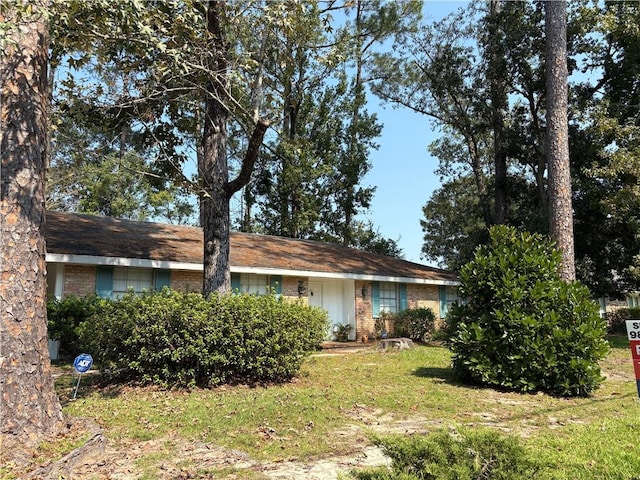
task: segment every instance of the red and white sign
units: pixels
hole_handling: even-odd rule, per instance
[[[626,325],[632,356],[632,357],[639,398],[640,396],[640,320],[627,320]]]

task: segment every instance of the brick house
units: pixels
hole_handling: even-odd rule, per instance
[[[273,289],[280,295],[324,308],[329,314],[332,324],[352,325],[350,340],[373,334],[376,319],[384,311],[396,312],[406,308],[427,307],[432,309],[437,317],[444,318],[449,304],[456,300],[457,278],[453,273],[424,265],[322,242],[234,232],[231,236],[230,256],[231,282],[234,290],[257,294]],[[201,292],[203,276],[203,236],[200,228],[48,211],[46,228],[48,283],[48,295],[60,298],[93,294],[114,299],[129,289],[139,292],[168,286],[175,290],[186,292]]]

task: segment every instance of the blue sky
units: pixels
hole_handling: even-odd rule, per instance
[[[422,208],[434,190],[440,186],[439,177],[434,173],[439,162],[427,152],[427,146],[437,138],[428,117],[417,114],[406,108],[394,108],[389,105],[381,106],[378,98],[371,98],[368,107],[370,111],[377,113],[379,122],[383,125],[382,135],[378,140],[380,148],[372,153],[370,157],[373,167],[361,184],[376,187],[371,209],[368,216],[383,237],[397,240],[407,260],[428,264],[434,264],[421,259],[421,249],[423,242],[423,233],[419,221],[424,218]],[[426,0],[424,8],[425,20],[438,20],[468,3],[457,1],[432,1]]]

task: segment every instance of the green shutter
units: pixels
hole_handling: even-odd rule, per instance
[[[274,275],[270,276],[270,282],[269,284],[272,291],[277,295],[281,295],[282,291],[282,276],[278,275]]]
[[[398,285],[399,303],[399,310],[400,312],[405,310],[408,308],[407,291],[407,285],[403,283],[402,283]]]
[[[240,293],[241,291],[241,275],[237,273],[231,273],[231,289],[233,293]]]
[[[171,274],[170,270],[157,270],[155,273],[155,283],[154,287],[156,291],[161,291],[165,287],[171,288]]]
[[[372,305],[372,316],[375,318],[379,317],[380,311],[380,287],[379,282],[371,282],[372,293],[371,291]]]
[[[112,298],[113,292],[113,267],[98,267],[97,271],[96,286],[96,293],[99,297],[104,298]]]
[[[445,286],[440,286],[439,288],[439,292],[440,314],[440,318],[443,319],[446,317],[447,311],[447,287]]]

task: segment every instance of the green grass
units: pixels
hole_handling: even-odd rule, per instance
[[[611,353],[601,366],[607,378],[600,389],[590,398],[556,398],[543,394],[525,395],[462,385],[455,381],[449,368],[450,356],[444,347],[424,346],[401,352],[382,353],[375,350],[341,356],[313,357],[306,361],[298,378],[293,383],[263,387],[229,386],[211,390],[171,391],[126,386],[101,388],[89,379],[83,379],[76,401],[63,400],[71,394],[72,378],[59,380],[58,385],[67,416],[90,417],[100,424],[113,445],[123,449],[144,441],[162,441],[162,447],[140,460],[146,478],[152,478],[162,462],[176,454],[181,442],[203,442],[245,452],[253,459],[264,461],[291,459],[309,461],[315,457],[352,452],[355,442],[368,442],[366,429],[382,434],[385,426],[401,420],[414,419],[427,430],[447,426],[466,426],[496,429],[520,436],[524,445],[552,467],[546,477],[559,480],[600,479],[631,480],[640,477],[640,410],[628,343],[616,338]],[[358,435],[341,435],[350,424],[361,428]],[[199,465],[187,462],[185,467],[198,471]]]

